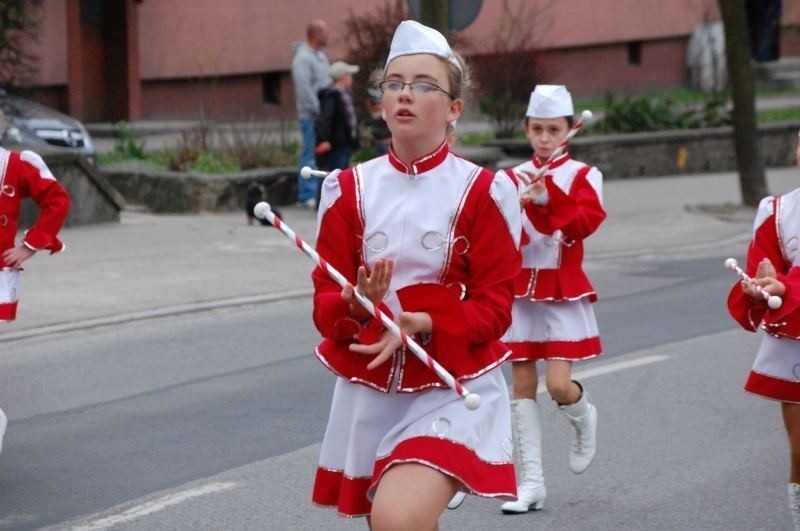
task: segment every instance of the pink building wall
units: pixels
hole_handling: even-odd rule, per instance
[[[284,116],[293,114],[293,94],[287,74],[291,61],[291,43],[305,39],[305,28],[311,16],[328,20],[332,38],[327,51],[332,59],[347,59],[342,30],[351,12],[361,13],[375,9],[376,0],[225,0],[142,0],[137,6],[139,51],[139,75],[142,81],[141,110],[142,118],[197,118],[197,109],[201,104],[222,118],[234,119]],[[526,15],[536,12],[534,46],[542,51],[548,80],[567,83],[578,96],[674,87],[685,84],[686,41],[696,23],[716,17],[716,0],[509,0],[514,8],[524,1]],[[42,0],[44,15],[42,36],[39,44],[41,98],[64,107],[68,74],[67,59],[66,0]],[[459,36],[467,43],[462,50],[473,55],[494,51],[494,33],[501,19],[503,1],[486,0],[475,22]],[[794,26],[795,32],[784,31],[783,55],[800,55],[800,0],[784,1],[783,25]],[[265,105],[262,100],[262,74],[280,73],[280,105]],[[630,41],[642,41],[640,65],[628,64],[627,46]]]

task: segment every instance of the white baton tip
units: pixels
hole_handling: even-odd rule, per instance
[[[479,408],[481,400],[479,395],[474,393],[468,393],[464,400],[465,405],[468,410],[475,410]]]
[[[725,268],[727,269],[734,270],[737,266],[738,265],[737,261],[733,258],[728,258],[725,262]]]
[[[253,211],[255,216],[260,219],[266,219],[267,215],[271,210],[271,206],[267,202],[263,202],[263,201],[256,204]]]
[[[591,119],[593,115],[591,111],[589,110],[583,110],[581,114],[581,119],[582,121],[586,121]]]
[[[774,296],[770,296],[768,300],[768,304],[769,308],[774,309],[772,310],[777,309],[781,307],[782,303],[782,299],[780,297],[776,296],[772,295]]]
[[[308,166],[305,166],[301,169],[300,174],[303,178],[307,179],[311,178],[312,174],[312,168]]]

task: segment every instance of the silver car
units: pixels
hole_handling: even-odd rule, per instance
[[[65,148],[79,152],[86,157],[91,164],[96,164],[96,152],[90,136],[86,129],[81,122],[71,117],[27,99],[10,95],[0,88],[0,108],[4,115],[4,124],[1,124],[0,129],[4,129],[0,138],[0,145],[8,145],[21,144],[34,147],[38,144]]]

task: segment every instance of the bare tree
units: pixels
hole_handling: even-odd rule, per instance
[[[0,87],[12,89],[23,87],[31,83],[35,76],[37,64],[37,57],[30,52],[31,46],[36,42],[41,23],[41,10],[30,1],[22,0],[1,0],[0,5]]]
[[[344,23],[345,27],[344,36],[347,52],[347,61],[358,65],[360,69],[355,78],[354,90],[356,94],[356,100],[363,102],[369,99],[367,92],[369,86],[376,81],[371,78],[375,69],[383,67],[388,54],[392,37],[396,27],[402,21],[409,17],[404,0],[390,0],[379,5],[370,12],[356,14],[351,8]],[[357,108],[360,120],[367,120],[366,108],[360,104]]]
[[[535,85],[543,76],[543,68],[536,49],[542,34],[548,30],[546,12],[553,2],[538,6],[537,10],[523,0],[502,0],[502,9],[500,19],[493,33],[492,51],[472,57],[479,101],[481,111],[489,116],[495,126],[495,135],[500,138],[512,137],[521,125],[530,93]]]
[[[756,206],[761,198],[768,195],[763,162],[758,141],[758,133],[755,109],[755,77],[751,59],[745,7],[745,0],[719,0],[720,7],[725,29],[726,47],[726,56],[728,68],[728,77],[732,88],[733,106],[734,139],[742,198],[744,205]]]
[[[420,0],[420,22],[436,29],[446,36],[450,33],[449,22],[449,0]]]

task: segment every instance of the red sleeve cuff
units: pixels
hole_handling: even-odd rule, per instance
[[[784,284],[786,290],[780,307],[774,310],[767,310],[765,318],[765,323],[770,324],[779,323],[787,321],[793,321],[792,316],[796,314],[800,308],[800,299],[797,295],[800,291],[800,279],[797,274],[786,274],[778,273],[776,276],[777,280]]]
[[[64,248],[64,244],[55,236],[35,227],[34,227],[26,232],[24,239],[24,243],[30,248],[37,251],[45,250],[49,250],[51,254],[62,251]]]
[[[425,346],[425,350],[445,368],[451,371],[455,368],[467,353],[469,348],[467,319],[460,296],[452,290],[440,284],[416,284],[398,290],[397,295],[402,307],[403,311],[416,312],[426,312],[431,316],[432,324],[432,330],[429,343]]]
[[[376,317],[371,317],[364,326],[362,326],[359,332],[358,339],[359,343],[367,345],[376,343],[381,337],[385,328],[382,320]],[[384,303],[380,303],[379,308],[390,319],[394,319],[393,313],[391,311]]]

